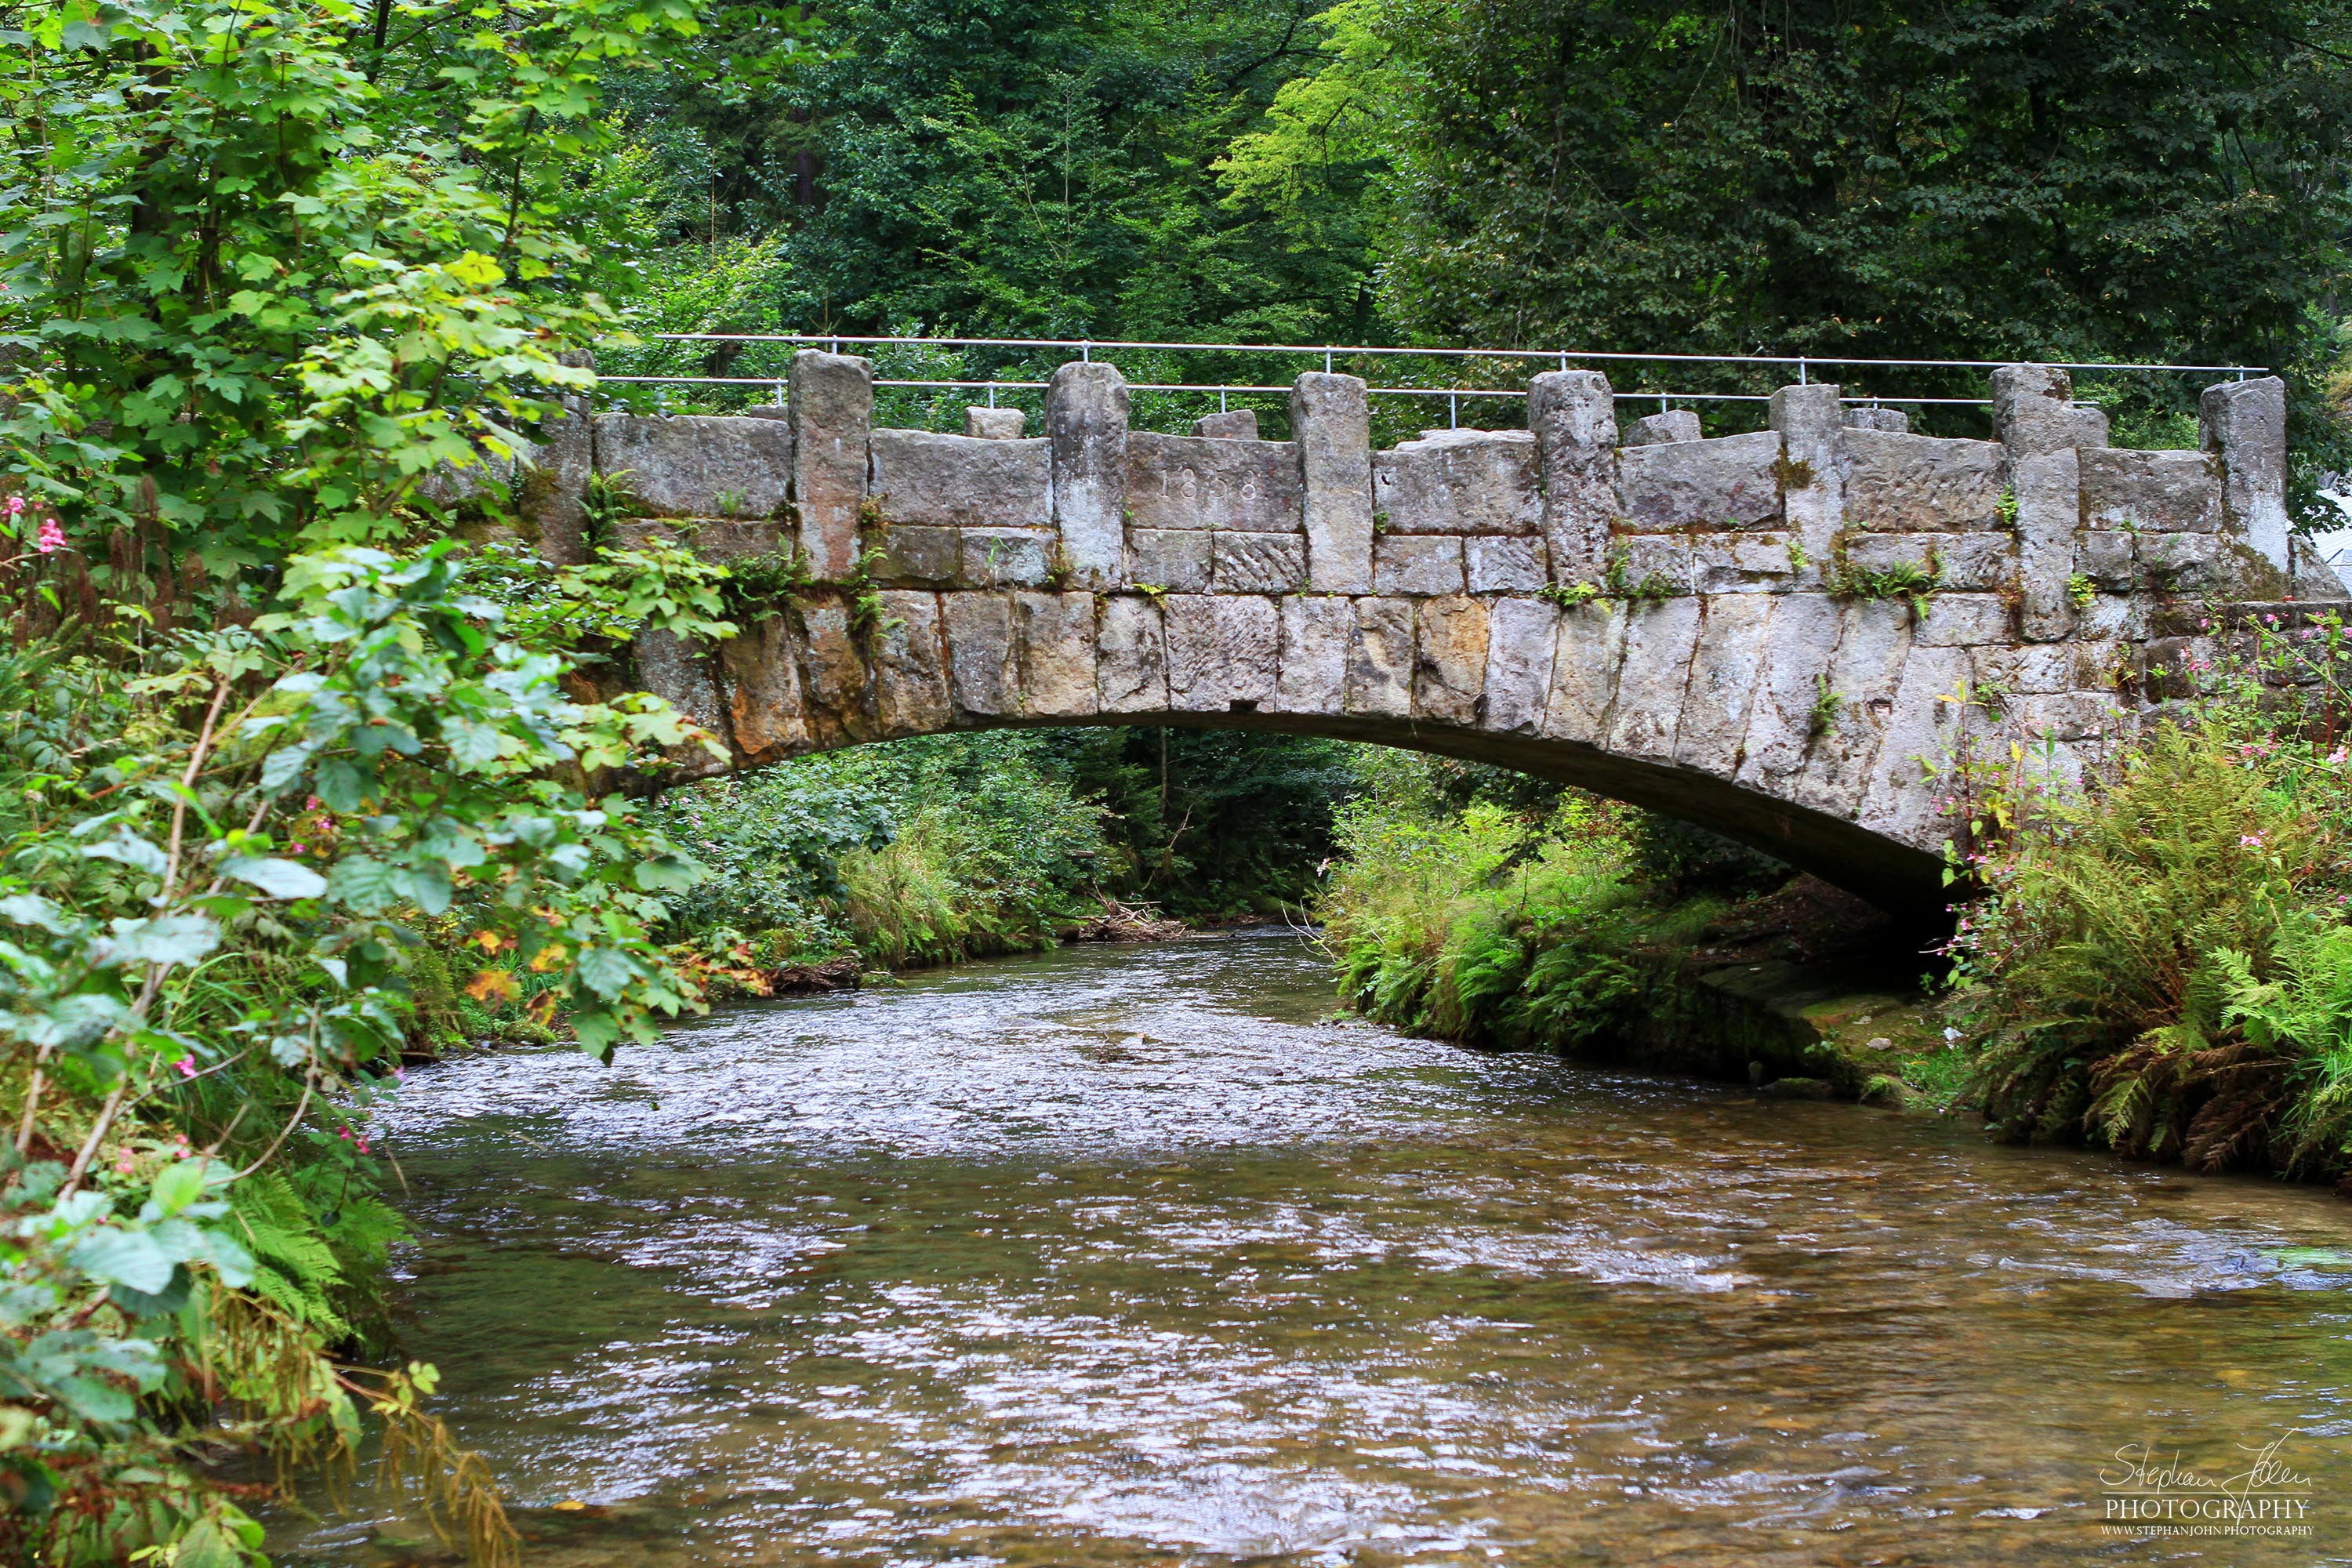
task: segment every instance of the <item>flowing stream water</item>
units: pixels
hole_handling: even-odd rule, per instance
[[[933,973],[862,994],[739,1006],[599,1067],[568,1050],[472,1057],[417,1072],[392,1127],[419,1235],[403,1299],[404,1349],[443,1373],[442,1411],[502,1478],[531,1565],[837,1564],[1766,1564],[2352,1562],[2352,1208],[2321,1193],[2255,1181],[2205,1181],[2064,1152],[1991,1147],[1957,1120],[1760,1100],[1736,1089],[1468,1051],[1333,1021],[1322,957],[1286,933],[1079,950]],[[2220,1483],[2254,1469],[2254,1499],[2309,1535],[2107,1534],[2110,1494],[2215,1495],[2129,1462],[2141,1444]],[[272,1521],[284,1562],[376,1566],[446,1561],[422,1528],[357,1489],[347,1510]]]

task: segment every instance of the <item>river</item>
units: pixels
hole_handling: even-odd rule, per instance
[[[1756,1099],[1743,1089],[1461,1050],[1335,1021],[1321,956],[1291,935],[1259,935],[1057,952],[913,977],[891,988],[730,1008],[601,1068],[568,1050],[472,1057],[418,1071],[390,1125],[419,1231],[402,1298],[406,1350],[443,1373],[441,1410],[502,1477],[533,1566],[645,1568],[717,1563],[898,1568],[926,1564],[1769,1564],[2352,1562],[2352,1208],[2317,1191],[2132,1167],[2084,1153],[1993,1147],[1957,1120]],[[2215,1490],[2136,1463],[2137,1444],[2221,1483],[2272,1453],[2250,1499],[2313,1535],[2105,1535],[2109,1507],[2222,1509]],[[383,1566],[448,1560],[359,1489],[346,1511],[274,1523],[288,1563]]]

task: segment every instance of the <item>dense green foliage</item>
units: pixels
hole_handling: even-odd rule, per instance
[[[600,73],[697,25],[678,1],[534,0],[466,11],[131,0],[49,7],[0,37],[0,110],[14,162],[0,195],[0,513],[15,647],[0,673],[0,1554],[19,1563],[257,1562],[258,1531],[205,1471],[218,1443],[313,1460],[351,1456],[372,1417],[386,1474],[404,1473],[478,1556],[509,1558],[513,1542],[484,1471],[419,1408],[432,1369],[374,1371],[341,1358],[382,1343],[383,1262],[398,1224],[381,1202],[369,1108],[391,1089],[429,943],[465,942],[478,998],[533,1008],[599,1057],[701,1001],[697,967],[655,943],[663,899],[698,875],[610,786],[698,738],[657,700],[584,701],[562,684],[579,661],[648,626],[720,636],[715,571],[669,551],[551,573],[511,553],[455,554],[418,489],[436,469],[471,465],[587,375],[562,360],[610,318],[593,289],[578,163],[610,133],[596,110]]]
[[[664,797],[654,819],[713,873],[705,883],[673,902],[667,934],[759,969],[791,968],[852,954],[868,965],[899,967],[1038,948],[1140,906],[1185,919],[1267,918],[1296,910],[1309,895],[1313,866],[1330,852],[1332,807],[1353,788],[1353,748],[1333,742],[1178,731],[1071,731],[929,737],[797,760],[751,776],[683,787]]]
[[[1689,352],[2255,363],[2284,368],[2296,387],[2298,436],[2312,460],[2343,461],[2326,381],[2340,353],[2335,310],[2345,267],[2352,68],[2340,47],[2352,15],[2334,0],[2145,4],[1950,0],[1927,8],[1843,3],[1695,8],[1667,0],[1355,0],[1335,16],[1331,59],[1315,79],[1287,89],[1270,129],[1242,148],[1245,189],[1275,192],[1294,168],[1328,159],[1378,163],[1383,307],[1400,330],[1422,341]],[[2194,385],[2135,380],[2101,390],[2138,415],[2186,406]],[[1675,379],[1756,391],[1773,375],[1682,368]],[[1963,374],[1903,384],[1920,393],[1982,395]]]
[[[1788,868],[1707,835],[1572,791],[1493,771],[1405,753],[1367,752],[1360,759],[1366,789],[1339,817],[1340,854],[1317,908],[1347,1002],[1373,1018],[1453,1039],[1493,1047],[1572,1051],[1607,1042],[1632,1024],[1643,994],[1634,956],[1684,946],[1737,895],[1784,881]]]
[[[146,657],[121,645],[15,656],[0,671],[8,851],[0,867],[0,1028],[12,1046],[0,1091],[13,1135],[1,1146],[8,1273],[0,1309],[0,1468],[12,1500],[0,1531],[14,1561],[113,1562],[131,1547],[181,1541],[195,1561],[241,1562],[256,1539],[236,1508],[201,1485],[179,1447],[224,1416],[281,1454],[347,1455],[364,1409],[427,1441],[426,1488],[491,1556],[509,1541],[492,1495],[415,1406],[430,1370],[374,1377],[330,1359],[375,1316],[375,1277],[397,1222],[377,1201],[368,1106],[393,1088],[424,921],[458,921],[482,955],[485,991],[530,970],[585,1049],[652,1037],[659,1018],[698,1005],[696,982],[651,940],[662,894],[697,873],[624,802],[586,794],[583,780],[691,738],[659,704],[579,705],[560,689],[561,659],[499,637],[496,606],[467,594],[446,546],[403,562],[365,549],[295,559],[276,607],[248,628],[182,635]]]
[[[2352,1167],[2352,988],[2347,988],[2347,892],[2352,889],[2352,780],[2340,734],[2352,708],[2352,644],[2331,617],[2292,636],[2266,631],[2256,653],[2214,678],[2214,688],[2180,723],[2162,726],[2091,779],[2089,794],[2037,784],[2030,759],[1979,791],[1978,826],[1998,815],[1974,868],[1993,896],[1966,911],[1955,946],[1956,1016],[1971,1063],[1972,1088],[1996,1130],[2011,1138],[2065,1137],[2209,1171],[2247,1167],[2335,1179]]]

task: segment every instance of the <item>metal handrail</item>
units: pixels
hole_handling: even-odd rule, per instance
[[[1010,339],[790,333],[646,333],[648,342],[776,342],[830,345],[835,353],[841,345],[1077,349],[1087,358],[1094,350],[1176,351],[1322,355],[1328,369],[1337,358],[1367,356],[1557,360],[1564,369],[1578,360],[1770,365],[1910,368],[1990,369],[2022,361],[1905,359],[1822,355],[1734,355],[1567,350],[1504,350],[1355,345],[1259,344],[1106,340]],[[2241,364],[2195,364],[2125,362],[2036,362],[2063,370],[2233,374],[2239,376],[2267,374],[2267,367]]]

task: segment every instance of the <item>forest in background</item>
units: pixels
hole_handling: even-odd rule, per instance
[[[779,350],[652,342],[656,331],[866,331],[2251,362],[2279,366],[2294,388],[2299,498],[2342,461],[2339,364],[2352,34],[2342,4],[1952,2],[1926,13],[1877,5],[1350,0],[1336,8],[937,0],[824,10],[666,0],[48,0],[0,6],[0,582],[11,635],[0,665],[0,1553],[36,1563],[257,1563],[263,1548],[221,1456],[348,1465],[365,1436],[478,1560],[512,1560],[494,1479],[430,1415],[433,1369],[400,1363],[383,1309],[398,1219],[371,1119],[414,1046],[525,1027],[604,1058],[806,955],[926,963],[1052,941],[1123,899],[1201,919],[1318,907],[1360,1005],[1460,1037],[1566,1048],[1618,1005],[1617,949],[1676,930],[1666,899],[1736,897],[1770,871],[1557,790],[1308,742],[1150,732],[979,737],[840,755],[646,801],[611,786],[707,738],[651,698],[583,702],[568,679],[646,632],[730,636],[724,570],[663,545],[552,569],[512,547],[462,546],[425,482],[588,396],[631,400],[586,370],[770,374]],[[2340,1163],[2352,1064],[2337,828],[2345,763],[2326,701],[2311,727],[2248,703],[2122,767],[2112,795],[2168,830],[2017,792],[1971,872],[2000,894],[1955,952],[1978,1095],[2003,1131],[2325,1174]],[[2108,389],[2121,431],[2178,429],[2190,389],[2158,381]],[[2337,634],[2277,657],[2352,660]]]

